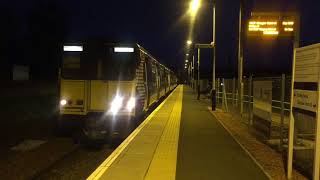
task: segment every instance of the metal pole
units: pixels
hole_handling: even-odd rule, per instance
[[[251,74],[249,78],[248,93],[248,103],[249,101],[248,105],[249,109],[248,107],[249,111],[249,125],[252,125],[252,110],[253,112],[252,107],[252,102],[251,104],[252,100],[252,76]]]
[[[285,74],[282,74],[281,79],[281,101],[280,99],[281,103],[281,115],[280,132],[280,144],[279,149],[281,153],[283,149],[283,136],[284,120],[284,107],[285,109],[284,105],[285,91]]]
[[[216,55],[216,44],[215,39],[216,21],[215,23],[216,16],[216,12],[215,14],[216,9],[215,4],[215,0],[213,0],[213,39],[212,43],[213,47],[213,55],[212,72],[212,111],[215,111],[216,109],[216,96],[215,79],[215,71]]]
[[[198,95],[197,96],[197,100],[200,100],[200,48],[198,48],[198,73],[197,77],[198,75],[197,80],[198,83],[197,84],[197,89]]]
[[[224,78],[221,78],[220,82],[219,80],[219,83],[221,87],[221,94],[220,92],[221,96],[221,106],[225,111],[225,106],[224,91]]]
[[[232,80],[232,104],[234,109],[235,101],[236,97],[235,92],[236,81],[234,77]]]
[[[192,60],[193,64],[193,68],[191,69],[193,69],[192,74],[192,85],[194,91],[195,88],[195,77],[194,79],[195,75],[195,61],[194,56],[193,54]]]
[[[239,97],[238,95],[239,101],[238,101],[239,103],[240,113],[242,117],[243,111],[243,79],[242,81],[243,73],[243,58],[242,41],[242,9],[243,3],[244,2],[240,1],[239,19],[239,25],[238,50],[238,85],[238,89]]]

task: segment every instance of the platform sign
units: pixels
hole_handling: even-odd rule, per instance
[[[304,90],[294,89],[293,107],[300,109],[307,110],[305,111],[317,112],[317,92],[315,91]]]
[[[290,36],[288,37],[294,36],[295,26],[295,16],[291,14],[276,13],[256,12],[252,12],[250,20],[249,18],[248,27],[248,35],[251,36]]]
[[[319,53],[320,53],[318,48],[314,48],[310,47],[311,48],[305,48],[297,49],[297,52],[295,58],[295,82],[313,82],[317,83],[319,79]]]
[[[320,75],[319,77],[320,69],[320,44],[313,45],[300,48],[296,48],[294,53],[293,72],[292,86],[291,93],[291,108],[289,130],[288,163],[288,167],[292,165],[293,157],[294,135],[294,121],[298,119],[297,112],[303,115],[303,114],[307,115],[312,116],[316,124],[314,154],[313,179],[319,179],[320,161],[320,122],[319,115],[320,107],[319,109],[320,96],[319,92]],[[302,118],[301,121],[305,121],[306,118]]]

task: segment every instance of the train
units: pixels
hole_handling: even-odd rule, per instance
[[[146,50],[138,44],[112,43],[101,41],[87,41],[80,43],[67,43],[63,44],[63,52],[59,79],[60,99],[58,125],[58,129],[70,129],[76,125],[79,133],[92,140],[101,140],[110,137],[124,138],[128,136],[133,129],[141,123],[141,118],[149,109],[166,96],[177,86],[178,80],[174,72],[159,62]]]

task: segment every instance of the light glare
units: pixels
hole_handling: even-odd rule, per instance
[[[64,51],[71,52],[82,52],[83,50],[83,46],[64,46]]]
[[[113,100],[111,104],[110,112],[114,115],[116,115],[121,108],[123,103],[123,97],[122,97],[118,95],[113,99]]]
[[[130,53],[134,52],[134,48],[128,47],[115,47],[114,50],[114,52],[130,52]]]
[[[65,106],[67,104],[67,100],[63,99],[60,101],[60,104],[61,106]]]
[[[201,1],[199,0],[192,0],[190,3],[189,11],[190,11],[191,16],[195,16],[201,5]]]
[[[132,111],[135,106],[135,103],[136,101],[134,97],[131,97],[127,103],[127,109],[130,113]]]

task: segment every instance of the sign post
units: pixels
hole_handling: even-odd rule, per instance
[[[197,100],[200,100],[200,49],[211,49],[213,48],[212,44],[203,44],[197,43],[196,45],[195,43],[195,48],[199,49],[198,50],[198,68],[197,83]]]
[[[320,44],[316,44],[314,45],[308,46],[301,48],[296,48],[294,52],[293,71],[292,79],[291,100],[291,107],[289,128],[288,151],[288,178],[290,179],[292,175],[293,150],[295,138],[294,129],[296,114],[297,112],[308,115],[314,117],[316,126],[315,131],[314,155],[313,174],[313,179],[319,179],[320,161],[320,120],[319,116],[320,108],[319,106],[320,102],[320,91],[319,87],[320,79]]]
[[[249,21],[247,28],[248,36],[252,36],[275,37],[292,37],[294,46],[294,48],[298,48],[299,46],[300,23],[300,19],[298,14],[294,13],[272,12],[253,12]],[[291,107],[289,127],[288,149],[287,170],[287,178],[290,179],[292,178],[293,148],[294,126],[294,119],[292,110],[293,110],[293,102],[295,70],[295,58],[294,58],[293,67],[292,83],[291,102]],[[296,56],[296,52],[294,52],[294,57]]]

